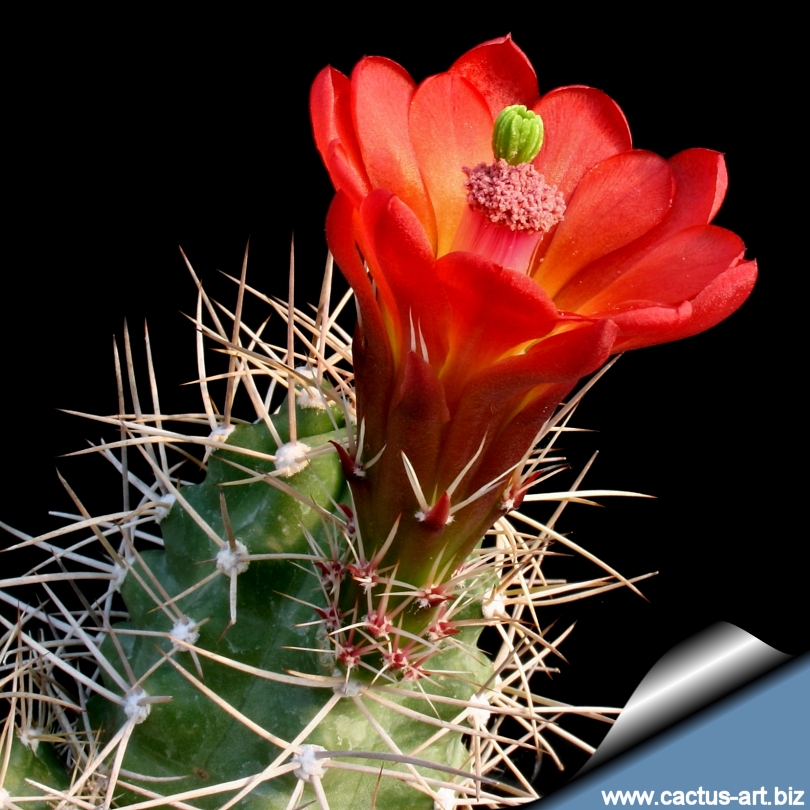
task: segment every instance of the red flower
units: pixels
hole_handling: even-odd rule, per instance
[[[578,379],[600,367],[611,353],[678,339],[707,329],[733,312],[752,291],[757,264],[744,260],[744,245],[736,235],[710,224],[726,192],[726,173],[722,155],[705,149],[690,149],[668,160],[632,147],[623,112],[602,91],[580,86],[559,88],[540,97],[536,77],[526,57],[508,37],[481,44],[457,60],[450,70],[416,85],[402,67],[382,57],[363,58],[348,78],[329,67],[319,74],[312,89],[311,108],[316,142],[337,191],[327,222],[328,245],[357,295],[360,317],[354,356],[359,417],[365,422],[365,460],[385,449],[378,465],[353,486],[361,531],[378,548],[401,513],[400,533],[409,534],[407,516],[420,513],[423,538],[417,555],[459,561],[496,517],[507,480],[461,510],[453,508],[518,463],[551,411]],[[541,117],[546,137],[538,156],[515,172],[533,176],[548,205],[530,237],[471,213],[467,177],[493,162],[492,124],[505,107],[521,103]],[[413,478],[421,484],[425,502],[414,508]],[[406,478],[403,452],[416,473]],[[501,169],[490,165],[485,183]],[[448,507],[457,521],[445,525]]]

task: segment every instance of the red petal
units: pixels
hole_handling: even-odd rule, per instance
[[[624,275],[634,273],[636,268],[654,252],[662,249],[667,242],[688,228],[706,224],[713,215],[725,192],[726,176],[724,160],[718,153],[703,149],[691,149],[674,156],[669,162],[676,182],[675,196],[669,215],[641,239],[583,269],[570,279],[554,298],[561,310],[583,312],[593,312],[610,306],[602,293]],[[648,291],[641,293],[637,291],[609,296],[612,303],[620,303],[623,298],[649,298],[660,303],[677,303],[698,293],[703,284],[689,291],[663,298]],[[736,257],[735,249],[741,257],[742,242],[737,249],[731,246],[731,253],[724,265],[718,267],[717,272],[726,269]],[[683,280],[690,271],[678,262],[677,276]],[[591,303],[591,299],[600,296],[600,303]],[[674,262],[669,271],[676,271]]]
[[[369,195],[364,202],[361,211],[361,218],[366,239],[373,252],[366,257],[372,269],[372,273],[387,307],[398,320],[397,328],[400,345],[408,346],[410,342],[411,321],[416,332],[416,345],[419,346],[418,333],[420,329],[427,345],[431,362],[441,365],[447,352],[447,305],[442,291],[436,282],[433,252],[419,221],[407,205],[382,188]]]
[[[474,254],[452,252],[436,262],[436,275],[444,291],[452,314],[446,326],[450,334],[451,352],[443,380],[448,392],[451,403],[464,381],[508,352],[527,342],[543,337],[553,328],[557,320],[557,310],[554,304],[537,284],[525,275],[489,262]]]
[[[691,301],[692,315],[685,323],[666,333],[645,337],[634,337],[627,340],[617,340],[616,351],[620,351],[648,346],[680,339],[696,334],[710,328],[726,318],[739,308],[750,294],[756,280],[757,272],[756,260],[739,264],[727,270],[715,279],[695,298]]]
[[[742,258],[745,248],[739,237],[732,232],[710,225],[688,228],[651,251],[610,284],[609,273],[604,274],[606,286],[577,311],[585,315],[607,311],[627,301],[644,300],[663,305],[677,305],[696,296],[717,277]]]
[[[367,57],[360,61],[354,69],[351,82],[353,119],[365,167],[373,187],[386,189],[401,198],[417,215],[434,248],[436,243],[435,218],[421,176],[416,156],[410,138],[408,118],[415,85],[408,73],[393,61],[379,57]]]
[[[440,489],[447,487],[460,470],[476,452],[485,435],[487,447],[507,429],[504,424],[529,403],[522,401],[527,393],[543,383],[568,383],[590,373],[603,364],[611,352],[618,330],[609,320],[571,330],[542,341],[527,354],[508,358],[486,369],[469,381],[461,395],[457,412],[453,415],[449,434],[444,446],[443,461],[437,483]],[[507,467],[487,467],[492,476],[504,471]],[[528,439],[521,453],[526,452]],[[475,473],[471,467],[470,476]]]
[[[580,182],[566,211],[564,220],[558,225],[544,259],[535,272],[535,278],[552,298],[580,270],[600,258],[644,235],[667,215],[673,196],[672,172],[664,159],[650,152],[632,151],[614,156],[597,165]]]
[[[728,178],[723,155],[712,150],[695,148],[683,151],[670,159],[669,163],[676,181],[676,195],[671,214],[665,224],[670,234],[694,225],[708,224],[715,216],[723,201],[727,187]]]
[[[353,235],[353,223],[354,209],[348,197],[339,191],[333,201],[326,220],[327,240],[336,262],[354,291],[359,313],[358,333],[362,339],[355,338],[353,350],[353,361],[359,402],[362,406],[362,412],[357,415],[361,419],[366,419],[368,429],[373,433],[382,434],[388,407],[388,400],[393,382],[393,363],[388,335],[369,278],[357,249]],[[380,450],[381,445],[373,449],[372,455]]]
[[[608,158],[631,148],[631,137],[625,117],[616,103],[601,91],[586,87],[567,87],[554,90],[544,96],[533,109],[543,120],[545,133],[543,147],[534,162],[535,168],[543,175],[546,182],[557,187],[568,201],[583,176],[595,165]]]
[[[410,113],[410,131],[413,144],[436,217],[438,232],[438,256],[449,251],[466,205],[465,176],[461,169],[492,161],[492,136],[493,118],[483,97],[468,81],[458,75],[447,73],[429,78],[418,87],[414,96]]]
[[[582,377],[593,372],[603,364],[611,352],[618,330],[610,320],[603,320],[596,323],[578,327],[543,340],[530,350],[527,356],[531,357],[535,371],[542,376],[542,382],[565,382]]]
[[[342,142],[334,139],[329,145],[325,158],[326,166],[336,191],[344,191],[351,200],[355,208],[359,208],[363,199],[370,191],[369,183],[362,165],[358,168],[351,160]]]
[[[349,177],[353,189],[359,186],[365,194],[370,189],[362,160],[351,117],[350,95],[351,91],[348,77],[328,66],[320,72],[313,83],[310,95],[310,110],[316,144],[326,165],[336,190],[346,187]]]
[[[692,308],[690,302],[686,301],[679,306],[668,307],[652,304],[647,306],[636,304],[631,308],[621,312],[610,312],[605,314],[618,328],[621,336],[617,340],[623,340],[629,337],[661,335],[687,322],[692,314]]]
[[[352,288],[357,301],[364,332],[376,342],[387,344],[388,340],[371,283],[355,244],[353,218],[355,211],[351,202],[345,193],[338,192],[332,202],[326,220],[326,228],[327,242],[336,262]]]
[[[348,78],[328,65],[316,77],[310,92],[310,112],[316,145],[321,154],[325,158],[327,148],[332,141],[340,138],[343,133],[338,131],[342,129],[336,101],[339,96],[351,92]],[[348,122],[348,128],[352,129],[351,118]]]
[[[480,44],[460,57],[451,67],[449,71],[465,77],[484,95],[494,120],[505,107],[516,104],[523,104],[529,108],[534,105],[539,94],[536,75],[530,62],[526,56],[512,41],[510,35]]]

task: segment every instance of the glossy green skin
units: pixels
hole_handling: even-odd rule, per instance
[[[21,742],[13,732],[11,746],[11,753],[2,786],[13,800],[22,797],[43,796],[43,791],[27,783],[25,778],[50,786],[60,791],[69,788],[69,779],[64,767],[58,758],[51,745],[47,743],[39,743],[35,752]],[[19,804],[27,810],[48,810],[54,804],[44,801],[34,802],[27,801]]]
[[[220,575],[177,603],[181,611],[196,621],[209,619],[200,631],[199,646],[242,663],[276,673],[331,674],[331,656],[296,648],[323,648],[322,630],[312,609],[288,597],[323,606],[325,598],[308,562],[256,561],[238,579],[237,623],[229,628],[229,579]],[[153,705],[150,716],[133,730],[123,765],[127,771],[161,777],[180,776],[170,783],[141,783],[145,788],[173,794],[261,774],[279,755],[280,749],[226,713],[165,661],[142,684],[150,696],[172,696],[170,702]],[[219,487],[219,483],[249,477],[226,462],[229,458],[251,469],[270,471],[272,464],[221,450],[210,459],[205,483],[181,490],[184,499],[224,538],[218,493],[224,490],[234,535],[253,553],[311,553],[302,526],[328,550],[318,512],[260,481],[241,486]],[[333,694],[332,688],[312,688],[272,682],[202,658],[203,684],[258,726],[283,739],[293,740]],[[141,557],[167,594],[176,596],[214,571],[215,546],[177,502],[161,525],[166,550],[145,551]],[[380,768],[404,770],[392,762],[339,760],[371,766],[370,775],[331,768],[322,781],[332,810],[368,808],[377,789],[377,808],[433,809],[433,800],[392,779],[377,780]],[[168,639],[122,634],[125,629],[168,632],[173,623],[130,571],[120,589],[131,619],[116,626],[119,642],[136,678],[154,666],[172,647]],[[343,698],[302,742],[318,744],[329,750],[344,749],[390,751],[350,698]],[[437,678],[437,684],[423,680],[411,687],[467,700],[491,672],[482,654],[472,655],[454,648],[431,660],[429,669],[462,671],[461,678]],[[337,455],[331,453],[315,458],[305,470],[284,480],[331,512],[331,500],[349,502]],[[365,704],[402,750],[411,750],[438,731],[436,727],[406,718],[367,700]],[[297,780],[289,774],[260,784],[237,804],[247,810],[284,810]],[[340,436],[340,430],[322,436],[332,424],[324,411],[300,411],[298,438],[313,447]],[[468,757],[460,735],[452,733],[418,755],[462,769]],[[91,722],[109,738],[126,722],[122,710],[98,696],[91,701]],[[264,425],[238,426],[227,442],[272,454],[277,447]],[[203,808],[218,808],[236,793],[233,789],[213,797],[188,799]],[[189,652],[176,652],[173,659],[196,678],[198,674]],[[424,699],[405,700],[410,708],[432,716],[433,711]],[[459,708],[436,704],[439,716],[447,721],[458,715]],[[122,807],[140,799],[134,792],[121,791],[117,803]],[[110,661],[119,662],[119,655],[109,640],[102,648]],[[301,803],[314,799],[311,786],[307,786]],[[464,641],[475,648],[475,633]],[[140,562],[134,566],[148,584]],[[104,685],[120,692],[109,678]]]

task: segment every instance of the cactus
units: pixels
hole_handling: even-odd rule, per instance
[[[94,517],[64,478],[76,510],[62,530],[33,538],[9,527],[18,559],[36,561],[1,582],[0,599],[14,614],[2,620],[3,681],[9,713],[0,741],[0,806],[127,807],[428,810],[521,805],[540,796],[531,771],[541,753],[563,767],[554,745],[559,737],[591,750],[565,727],[571,714],[609,723],[617,709],[570,706],[538,695],[536,674],[551,672],[569,628],[555,633],[539,624],[542,607],[634,584],[555,529],[565,504],[626,492],[581,489],[583,472],[566,492],[545,492],[545,483],[565,466],[555,443],[611,354],[695,334],[728,315],[747,297],[757,272],[736,236],[710,225],[726,182],[720,154],[690,149],[669,161],[631,148],[625,121],[610,98],[580,86],[529,99],[537,77],[509,37],[479,46],[415,90],[401,67],[366,57],[349,78],[326,68],[315,81],[311,100],[315,139],[337,191],[327,219],[327,241],[353,291],[332,305],[332,257],[313,313],[272,299],[247,284],[247,250],[232,310],[211,300],[187,259],[198,297],[194,319],[202,412],[163,414],[148,335],[146,371],[138,372],[126,330],[123,357],[114,355],[119,402],[113,416],[88,416],[116,433],[89,448],[123,477],[123,505]],[[604,570],[592,580],[571,583],[547,579],[542,568],[552,545],[582,554]],[[242,320],[249,295],[285,324],[286,346]],[[521,93],[532,105],[507,106],[522,132],[492,139],[492,127],[507,95]],[[559,504],[543,523],[517,510],[530,500]],[[338,320],[353,293],[359,317],[352,339]],[[210,350],[228,359],[225,371],[211,371]],[[444,119],[463,112],[463,127]],[[574,394],[578,380],[600,371]]]
[[[539,795],[509,755],[521,749],[553,753],[555,735],[572,738],[559,720],[574,711],[609,722],[612,710],[575,709],[533,694],[531,675],[546,670],[567,630],[547,639],[535,624],[535,608],[578,594],[599,592],[625,581],[615,573],[577,584],[543,582],[542,558],[552,540],[573,546],[553,529],[517,512],[501,519],[468,557],[441,594],[410,593],[394,572],[381,571],[374,587],[365,587],[361,565],[365,558],[350,508],[340,449],[358,441],[346,334],[334,323],[328,272],[316,318],[267,300],[275,312],[289,318],[291,341],[284,356],[237,319],[247,287],[243,276],[227,330],[199,283],[197,332],[229,353],[228,396],[221,410],[214,408],[201,352],[203,415],[161,415],[150,355],[151,404],[145,407],[133,376],[129,393],[133,408],[96,420],[118,428],[122,436],[91,448],[126,478],[128,501],[120,512],[92,518],[69,486],[79,514],[57,542],[47,536],[33,540],[17,532],[17,547],[41,550],[45,559],[25,576],[7,582],[2,598],[21,612],[18,623],[6,621],[5,650],[14,650],[9,696],[27,692],[27,708],[14,696],[3,745],[12,753],[4,769],[8,796],[62,797],[66,805],[293,808],[315,801],[324,808],[451,807],[457,796],[470,806],[516,805]],[[551,420],[529,466],[550,475],[562,466],[552,449],[578,396]],[[14,587],[34,580],[42,588],[45,607],[16,598]],[[231,407],[239,387],[246,389],[257,412],[238,420]],[[500,648],[490,657],[477,647],[481,630],[499,627]],[[66,579],[96,587],[76,606],[62,589]],[[564,503],[614,492],[576,491],[543,496]],[[134,473],[136,452],[154,476],[149,482]],[[30,630],[32,622],[50,628],[50,639]],[[374,626],[368,614],[390,619],[390,626]],[[120,364],[117,360],[120,402],[125,402]],[[275,408],[274,388],[287,393]],[[133,364],[127,335],[126,366]],[[48,716],[30,723],[33,710]]]

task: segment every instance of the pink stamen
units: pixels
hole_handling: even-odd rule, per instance
[[[482,163],[472,169],[464,167],[463,171],[469,176],[464,186],[468,191],[467,201],[472,208],[481,212],[493,223],[505,226],[511,230],[545,232],[563,219],[565,204],[563,196],[556,187],[546,184],[543,176],[529,163],[512,166],[502,159],[489,166]]]
[[[510,165],[503,159],[490,166],[481,163],[473,169],[463,168],[468,177],[465,186],[468,190],[468,205],[465,209],[455,235],[452,250],[474,253],[496,264],[524,273],[531,271],[536,250],[546,232],[563,219],[565,204],[562,194],[554,186],[550,186],[531,164]]]

